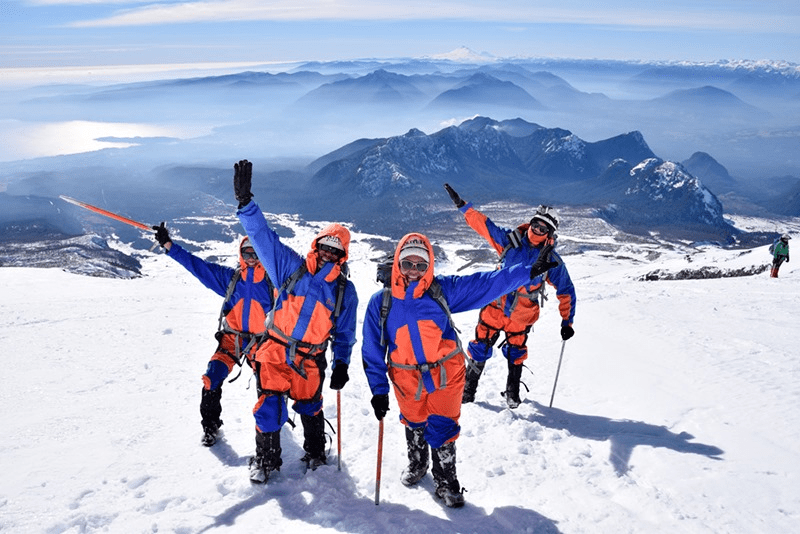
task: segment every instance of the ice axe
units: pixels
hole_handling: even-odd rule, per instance
[[[550,400],[549,407],[552,408],[553,402],[554,397],[556,389],[558,379],[563,356],[566,342],[566,340],[563,340],[559,358],[557,370],[554,383],[553,389]]]

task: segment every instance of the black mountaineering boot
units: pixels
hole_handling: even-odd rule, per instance
[[[281,456],[280,431],[265,433],[256,431],[256,452],[255,456],[251,457],[249,463],[249,471],[250,481],[254,483],[262,484],[266,482],[270,473],[275,470],[279,470],[282,463]]]
[[[325,438],[325,421],[323,411],[321,411],[314,416],[310,416],[301,414],[301,419],[304,435],[304,443],[303,448],[306,454],[300,460],[306,463],[308,469],[314,470],[318,467],[327,463],[325,448],[326,443]]]
[[[427,472],[429,465],[429,447],[424,437],[424,427],[413,429],[406,427],[405,430],[408,452],[409,465],[405,468],[401,475],[401,481],[404,486],[413,486],[422,479]]]
[[[459,482],[456,475],[456,451],[454,442],[450,442],[437,449],[432,449],[431,454],[433,461],[432,472],[434,480],[435,492],[436,497],[442,500],[447,507],[455,508],[462,507],[465,502],[463,494],[464,490],[460,486]]]
[[[470,403],[474,402],[478,383],[486,363],[487,362],[477,362],[473,360],[467,366],[465,387],[462,398],[462,404]]]
[[[503,394],[509,408],[514,409],[518,407],[521,403],[519,394],[522,369],[522,364],[514,365],[510,359],[508,362],[508,375],[506,389]]]
[[[216,443],[218,431],[224,422],[220,419],[221,411],[221,398],[222,388],[219,387],[215,390],[208,390],[203,388],[201,396],[200,412],[201,414],[201,422],[204,434],[201,440],[202,445],[210,447]]]

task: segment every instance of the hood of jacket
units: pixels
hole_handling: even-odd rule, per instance
[[[266,272],[262,264],[259,259],[252,269],[252,277],[247,276],[250,267],[247,265],[242,256],[242,248],[253,248],[249,238],[246,236],[241,239],[238,249],[238,256],[239,264],[242,274],[242,279],[251,281],[255,283],[261,282],[266,276]]]
[[[349,256],[349,248],[351,236],[349,230],[340,224],[332,223],[321,230],[312,241],[310,249],[306,257],[306,265],[309,273],[316,273],[319,260],[317,249],[317,244],[320,239],[327,236],[331,236],[337,238],[342,244],[345,252],[344,256],[337,261],[335,266],[326,278],[329,281],[336,279],[341,271],[341,267],[347,260]]]
[[[434,275],[434,253],[431,243],[425,235],[418,233],[408,233],[399,241],[395,251],[392,272],[392,296],[404,300],[406,291],[410,283],[407,277],[401,273],[399,257],[402,249],[406,244],[422,245],[427,249],[429,258],[430,266],[418,283],[413,294],[413,298],[420,298],[431,285]]]

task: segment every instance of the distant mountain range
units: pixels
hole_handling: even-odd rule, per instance
[[[446,180],[475,203],[503,201],[534,205],[542,202],[593,209],[618,227],[642,233],[658,232],[684,238],[725,240],[735,233],[722,217],[722,206],[800,216],[800,165],[797,161],[797,140],[800,136],[800,66],[760,62],[721,62],[708,64],[619,62],[599,60],[498,59],[461,50],[452,57],[306,63],[286,72],[246,72],[188,79],[160,80],[100,87],[80,86],[31,88],[17,95],[6,94],[0,103],[2,124],[105,123],[158,125],[151,134],[102,134],[93,140],[130,143],[132,147],[0,164],[1,220],[7,235],[55,231],[72,236],[76,228],[106,229],[100,222],[77,215],[55,200],[60,193],[74,196],[141,219],[154,221],[230,213],[231,162],[245,157],[256,162],[254,189],[264,209],[296,213],[309,218],[334,218],[393,235],[413,226],[451,221],[454,213],[441,186]],[[181,125],[182,134],[163,134],[162,125]]]
[[[727,238],[737,233],[724,219],[720,201],[680,164],[661,160],[652,152],[639,131],[592,143],[585,142],[567,130],[546,128],[520,120],[500,121],[479,117],[429,135],[417,130],[392,138],[356,141],[309,165],[315,190],[323,192],[326,207],[340,217],[347,216],[368,226],[395,227],[405,225],[417,215],[421,205],[447,202],[441,185],[448,181],[466,198],[478,202],[508,200],[531,204],[543,203],[596,206],[611,223],[626,229],[641,232],[657,229],[672,236],[688,238],[708,237]],[[429,206],[425,213],[435,213]]]

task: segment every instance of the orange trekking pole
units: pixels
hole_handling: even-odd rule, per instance
[[[382,418],[379,422],[379,431],[378,444],[377,463],[376,480],[375,503],[377,505],[379,505],[380,499],[380,485],[381,477],[382,455],[382,449],[384,429],[384,421]]]
[[[64,195],[58,197],[67,202],[80,207],[107,217],[124,223],[139,229],[150,232],[158,227],[153,226],[152,227],[145,224],[100,208]],[[150,249],[151,253],[159,243],[156,241]]]
[[[145,224],[128,218],[89,204],[64,195],[58,197],[67,202],[88,210],[124,223],[148,232],[152,230],[151,226]]]
[[[341,471],[341,458],[342,454],[341,431],[341,390],[337,390],[337,435],[338,457],[338,470]]]

